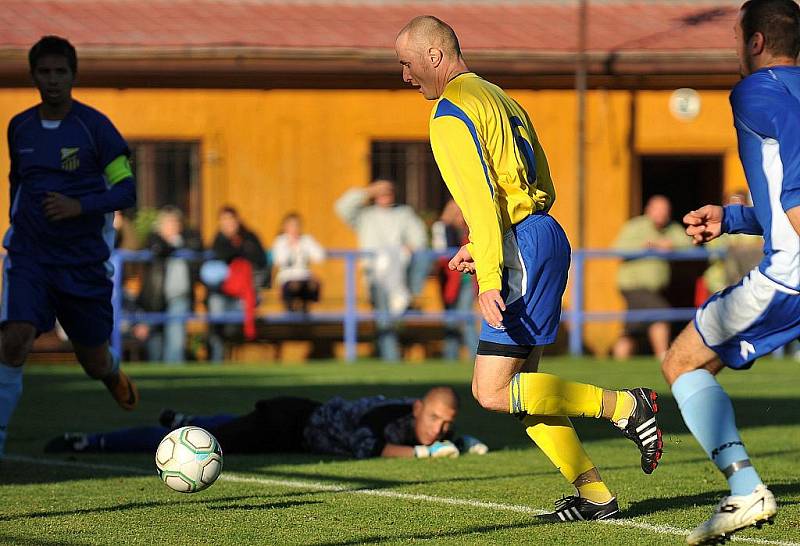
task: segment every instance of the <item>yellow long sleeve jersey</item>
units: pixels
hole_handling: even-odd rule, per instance
[[[475,263],[480,293],[492,289],[501,289],[501,275],[503,264],[503,237],[506,231],[532,213],[549,210],[555,199],[555,192],[546,158],[527,113],[499,87],[472,73],[464,73],[452,79],[434,106],[430,120],[430,139],[435,159],[446,185],[462,211],[470,231],[469,249]]]

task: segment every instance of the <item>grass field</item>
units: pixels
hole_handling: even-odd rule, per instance
[[[23,399],[10,429],[9,458],[0,463],[0,543],[22,545],[145,544],[301,544],[334,545],[420,542],[451,544],[681,544],[688,529],[706,517],[725,490],[725,483],[685,428],[652,359],[624,364],[550,357],[542,369],[608,386],[654,385],[661,391],[662,421],[665,431],[665,456],[659,469],[649,478],[639,471],[638,451],[606,422],[582,419],[576,424],[603,476],[618,496],[627,519],[607,523],[543,524],[534,517],[570,490],[512,417],[488,414],[477,408],[469,395],[470,366],[434,362],[412,365],[323,363],[300,366],[129,366],[129,371],[137,378],[143,397],[141,408],[131,415],[117,410],[100,385],[84,378],[75,366],[38,366],[27,369]],[[205,492],[185,496],[167,489],[156,477],[151,455],[45,457],[41,449],[46,440],[62,431],[95,430],[154,423],[163,406],[200,414],[222,410],[248,411],[256,399],[277,395],[301,395],[323,400],[335,395],[355,397],[380,393],[390,396],[420,394],[431,384],[453,384],[464,398],[458,429],[482,438],[493,450],[486,456],[465,456],[455,460],[380,460],[354,461],[322,456],[228,456],[220,481]],[[796,464],[800,446],[800,364],[766,359],[749,372],[724,373],[721,381],[734,398],[743,438],[758,469],[779,498],[780,508],[776,525],[738,534],[743,543],[800,545],[800,474]]]

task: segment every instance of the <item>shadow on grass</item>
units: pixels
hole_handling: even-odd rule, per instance
[[[214,505],[205,506],[208,510],[222,511],[237,510],[244,511],[267,510],[281,509],[314,504],[322,504],[323,501],[313,500],[309,500],[305,501],[293,501],[271,502],[252,504],[227,504],[218,506]]]
[[[624,511],[624,517],[646,516],[654,513],[675,510],[682,510],[691,506],[707,506],[712,509],[724,495],[730,494],[728,490],[717,490],[694,494],[663,498],[665,497],[652,498],[634,502]],[[792,496],[800,494],[800,482],[769,484],[769,488],[777,498],[779,506],[798,505],[800,501],[785,500],[785,496]]]
[[[0,531],[0,544],[5,544],[17,546],[76,546],[85,544],[85,542],[72,542],[61,539],[53,541],[37,538],[25,537],[2,533]]]
[[[443,532],[430,531],[423,533],[399,533],[395,535],[379,535],[348,540],[316,543],[315,546],[345,546],[363,544],[376,544],[384,542],[396,543],[402,541],[433,541],[440,539],[466,536],[480,533],[480,543],[490,542],[484,534],[499,531],[530,528],[549,523],[541,520],[530,519],[527,521],[516,523],[497,525],[474,526],[456,530]]]
[[[267,502],[244,504],[237,504],[238,501],[259,499],[265,501],[265,495],[247,495],[212,498],[198,498],[184,499],[179,501],[171,500],[132,502],[109,506],[63,510],[27,512],[18,514],[0,515],[0,522],[85,515],[91,515],[103,513],[111,513],[163,507],[174,507],[178,505],[196,505],[200,508],[223,511],[232,510],[265,510],[282,509],[311,504],[319,504],[323,502],[316,500]],[[297,493],[281,495],[268,495],[267,498],[296,497]]]

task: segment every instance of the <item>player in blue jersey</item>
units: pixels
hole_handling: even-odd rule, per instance
[[[736,370],[749,368],[757,358],[800,337],[800,68],[795,66],[800,46],[800,7],[792,0],[750,0],[743,5],[734,30],[743,79],[733,90],[730,97],[738,140],[739,152],[753,200],[754,207],[707,205],[686,215],[687,233],[699,245],[726,233],[758,234],[764,236],[764,257],[761,263],[738,283],[714,295],[698,309],[695,320],[686,327],[668,351],[662,368],[688,427],[729,483],[732,493],[721,500],[712,516],[687,537],[690,544],[717,544],[739,529],[773,520],[777,507],[773,494],[766,488],[753,466],[737,431],[732,403],[714,376],[726,367]]]
[[[129,147],[111,122],[99,112],[72,99],[71,93],[77,70],[77,57],[74,47],[62,38],[48,35],[35,44],[29,53],[31,75],[41,97],[41,103],[15,116],[8,126],[8,145],[10,157],[10,225],[3,242],[8,254],[3,263],[2,301],[0,305],[0,456],[3,452],[8,424],[22,391],[22,367],[36,337],[41,333],[51,330],[57,318],[71,340],[77,358],[89,377],[102,381],[122,408],[132,410],[138,402],[138,393],[133,383],[119,368],[119,356],[110,351],[108,342],[113,324],[111,267],[108,261],[114,238],[113,211],[134,206],[136,197],[135,184],[128,160]]]

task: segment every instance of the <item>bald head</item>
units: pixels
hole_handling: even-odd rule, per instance
[[[422,400],[424,404],[440,404],[449,408],[456,410],[459,408],[459,398],[454,389],[448,386],[438,386],[430,389],[425,395]]]
[[[439,98],[450,81],[458,75],[469,71],[462,57],[458,40],[452,28],[444,22],[434,16],[421,16],[413,19],[400,31],[395,42],[395,49],[400,63],[403,67],[403,80],[415,87],[427,100],[435,100]]]
[[[671,203],[664,195],[653,195],[648,201],[645,207],[645,215],[651,219],[658,229],[661,229],[667,225],[671,219]]]
[[[438,386],[430,389],[423,398],[415,401],[413,405],[413,409],[415,434],[419,442],[425,445],[429,445],[438,440],[446,438],[449,433],[458,414],[459,402],[458,396],[452,388],[447,386]]]
[[[415,17],[398,33],[398,40],[403,39],[410,46],[423,52],[432,47],[441,50],[446,57],[457,58],[461,57],[461,51],[458,39],[453,29],[445,22],[433,16],[426,15]]]

